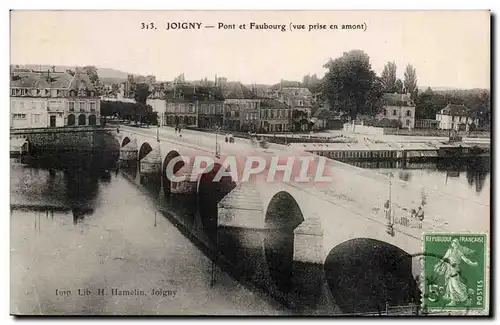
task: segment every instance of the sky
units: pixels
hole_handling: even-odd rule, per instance
[[[350,50],[361,49],[370,56],[372,68],[380,76],[386,61],[396,61],[398,77],[403,78],[405,66],[410,62],[416,69],[419,86],[463,88],[490,88],[490,13],[486,11],[11,11],[11,64],[46,64],[75,66],[92,65],[143,75],[152,74],[159,80],[168,81],[184,72],[186,80],[213,79],[215,75],[244,83],[275,84],[282,79],[299,81],[308,73],[322,77],[326,71],[323,66],[331,58],[335,58]],[[166,30],[167,23],[186,22],[201,23],[201,29],[177,30]],[[286,31],[249,29],[249,22],[286,25]],[[366,26],[366,30],[341,30],[342,24],[354,24]],[[314,24],[326,25],[326,30],[307,30]],[[235,24],[235,29],[218,29],[219,22],[228,25]],[[148,24],[153,22],[157,29],[141,29],[143,23]],[[305,25],[305,31],[289,27]],[[338,30],[329,29],[332,24],[338,24]],[[246,29],[238,29],[241,24],[246,24]]]

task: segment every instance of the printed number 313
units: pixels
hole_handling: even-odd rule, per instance
[[[149,22],[151,23],[141,23],[141,29],[155,29],[155,26],[153,22]]]
[[[439,301],[439,295],[441,295],[444,291],[444,287],[440,286],[439,286],[436,284],[430,284],[429,287],[428,297],[429,301],[434,302],[436,302],[438,299]]]

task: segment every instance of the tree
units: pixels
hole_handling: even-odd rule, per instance
[[[375,77],[371,88],[368,94],[367,102],[366,107],[365,113],[371,116],[375,116],[382,108],[383,104],[381,100],[384,92],[384,88],[382,79],[378,77]]]
[[[352,119],[355,119],[359,113],[365,113],[367,105],[376,75],[372,69],[369,56],[364,52],[360,50],[353,50],[343,54],[343,56],[333,60],[331,59],[323,66],[329,70],[325,75],[323,83],[322,91],[332,107],[348,112]]]
[[[98,69],[94,66],[86,66],[82,68],[82,72],[86,73],[88,76],[93,85],[95,86],[99,84],[99,78],[97,70]]]
[[[74,70],[68,69],[67,68],[66,73],[67,73],[71,75],[72,76],[76,75],[75,74]]]
[[[417,87],[417,82],[416,69],[410,64],[409,63],[406,67],[404,75],[404,88],[406,92],[411,94],[412,101],[416,99],[416,94],[418,90]]]
[[[404,90],[404,86],[402,81],[400,80],[402,79],[397,79],[395,85],[394,84],[394,89],[393,91],[399,94],[402,94]]]
[[[147,84],[138,84],[136,87],[135,92],[135,96],[134,96],[137,103],[143,104],[147,104],[146,103],[147,98],[151,93]]]
[[[384,67],[381,77],[382,82],[383,86],[385,92],[389,92],[391,93],[395,91],[395,86],[397,78],[396,76],[397,68],[395,62],[387,62],[385,66]]]

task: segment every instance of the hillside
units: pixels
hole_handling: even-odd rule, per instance
[[[110,68],[101,68],[97,67],[98,73],[101,82],[108,84],[113,84],[125,82],[129,73],[114,69]],[[53,66],[44,64],[40,65],[29,64],[27,65],[17,64],[16,67],[36,70],[38,71],[43,70],[41,71],[52,70]],[[76,66],[70,66],[56,65],[54,69],[58,72],[63,72],[69,69],[74,70]]]

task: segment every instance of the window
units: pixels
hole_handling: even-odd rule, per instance
[[[52,89],[51,92],[51,97],[57,97],[57,90],[56,89]]]
[[[85,102],[79,102],[79,107],[80,111],[85,111]]]
[[[76,119],[74,114],[72,114],[68,115],[67,125],[68,124],[70,126],[74,126],[76,122]]]
[[[387,111],[385,108],[383,111],[383,115],[386,116],[387,116]]]
[[[91,112],[95,112],[96,108],[96,102],[91,101],[90,103],[89,101],[90,110]]]
[[[13,118],[16,119],[26,119],[26,114],[13,114]]]
[[[410,125],[410,120],[407,119],[406,122],[406,126],[409,127]]]
[[[24,105],[25,107],[24,102],[22,99],[19,103],[19,107],[22,109],[24,109]]]
[[[80,114],[78,118],[78,125],[85,125],[86,123],[86,118],[84,114]]]
[[[38,124],[40,121],[40,114],[32,114],[32,123],[34,124]]]
[[[11,96],[15,96],[16,94],[16,89],[11,89]]]
[[[97,124],[97,120],[96,115],[90,115],[89,118],[89,125],[95,125]]]
[[[412,115],[410,110],[407,110],[406,115],[407,117],[411,117]]]
[[[69,111],[74,111],[75,107],[75,102],[68,102],[68,105]]]
[[[396,116],[397,115],[397,111],[395,110],[393,110],[393,115]]]

